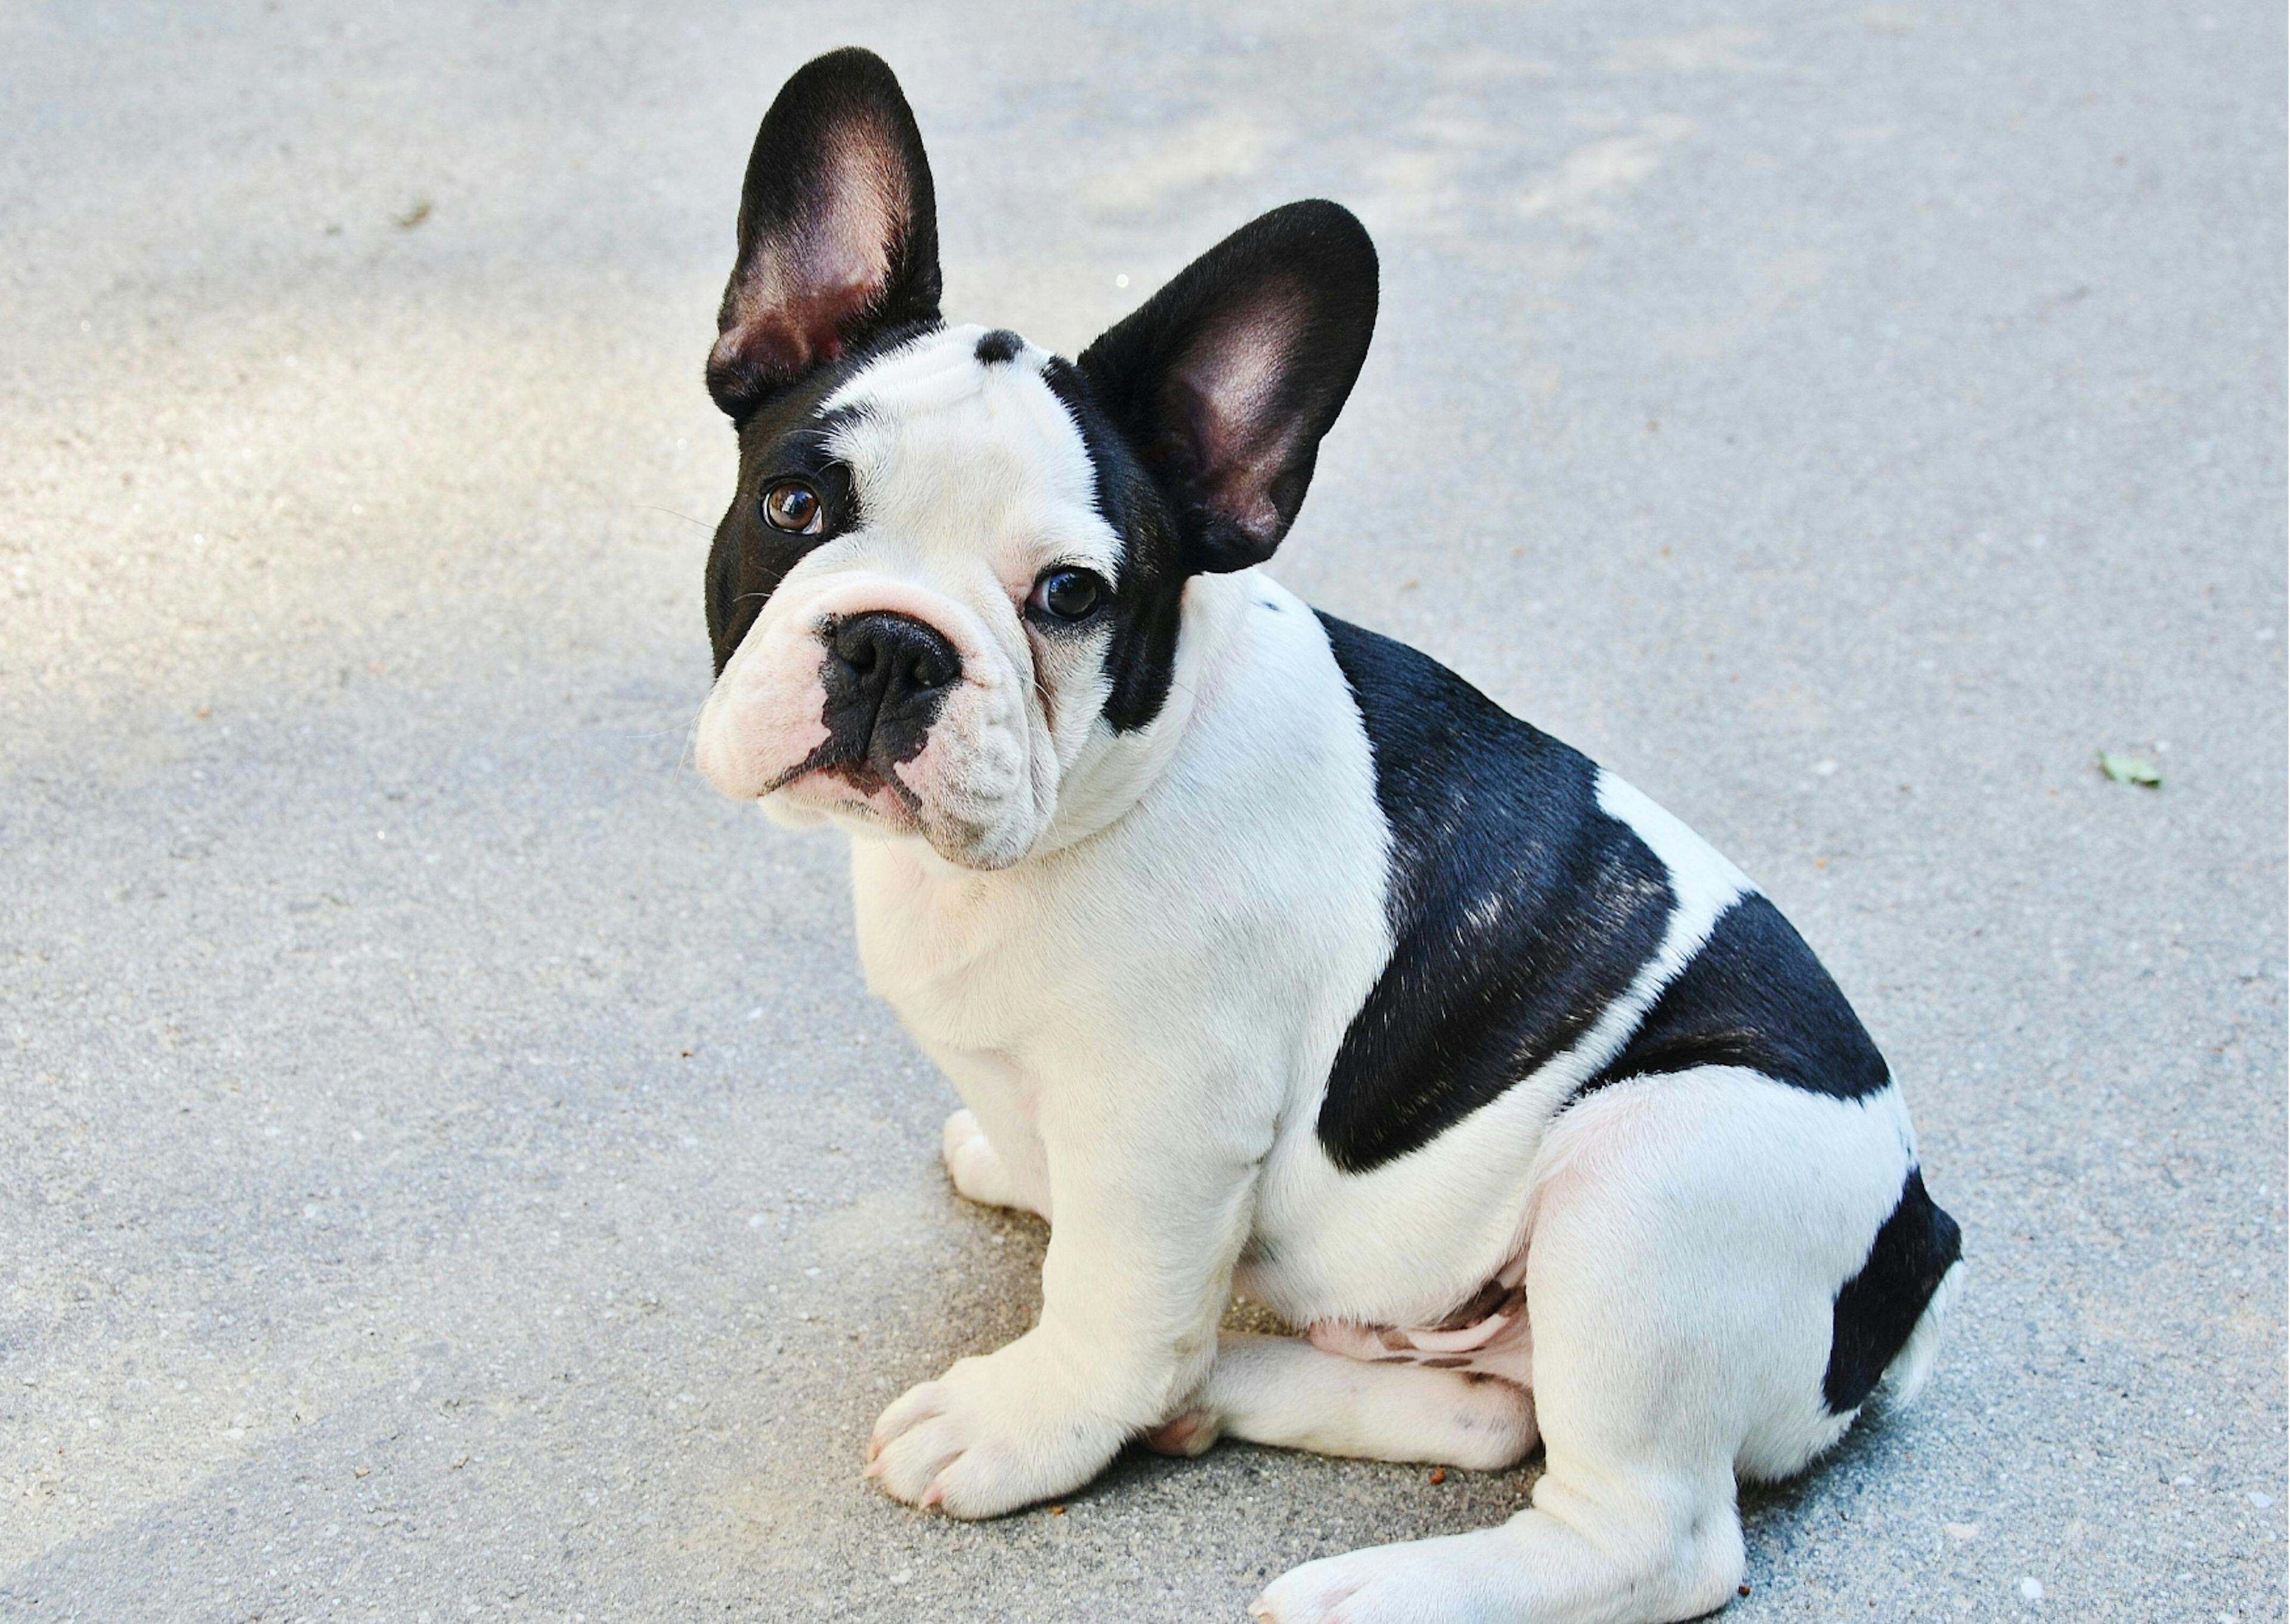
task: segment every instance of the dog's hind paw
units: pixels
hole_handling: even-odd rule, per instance
[[[1249,1615],[1261,1624],[1349,1624],[1349,1616],[1337,1611],[1370,1580],[1368,1574],[1357,1572],[1358,1552],[1309,1563],[1285,1573],[1248,1604]]]
[[[1503,1606],[1503,1584],[1491,1581],[1501,1571],[1482,1564],[1501,1561],[1495,1540],[1485,1531],[1476,1534],[1373,1547],[1304,1564],[1281,1576],[1250,1604],[1251,1616],[1264,1624],[1509,1624],[1519,1619],[1540,1624],[1552,1615],[1540,1610],[1516,1611]]]

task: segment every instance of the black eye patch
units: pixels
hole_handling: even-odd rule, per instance
[[[778,402],[745,425],[741,432],[741,468],[739,492],[718,526],[706,575],[709,630],[718,675],[785,576],[812,550],[859,526],[862,516],[850,468],[837,460],[829,444],[852,414],[843,410],[821,413],[816,404],[836,380],[824,379],[819,395]]]
[[[1081,624],[1110,626],[1104,656],[1110,689],[1103,714],[1117,732],[1142,728],[1158,716],[1173,680],[1185,577],[1178,539],[1165,502],[1123,437],[1107,419],[1087,381],[1071,363],[1054,357],[1044,366],[1043,380],[1072,419],[1091,460],[1097,511],[1120,540],[1121,552],[1105,596]]]

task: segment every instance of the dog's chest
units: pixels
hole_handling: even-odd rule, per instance
[[[1197,701],[1175,751],[1117,826],[1007,872],[973,873],[935,862],[906,844],[862,840],[853,846],[857,939],[868,980],[993,1133],[1049,1131],[1039,1112],[1050,1092],[1145,1101],[1165,1124],[1188,1124],[1199,1141],[1139,1150],[1146,1157],[1223,1154],[1221,1145],[1253,1142],[1261,1156],[1275,1132],[1311,1133],[1312,1107],[1341,1033],[1386,959],[1384,826],[1375,806],[1367,744],[1317,620],[1273,583],[1248,575],[1213,580],[1199,594],[1232,622],[1215,666],[1188,684]]]
[[[931,860],[883,842],[854,845],[853,868],[856,937],[869,989],[890,1004],[914,1036],[933,1049],[999,1051],[1023,1041],[1028,986],[1038,986],[1044,971],[1043,942],[1022,898],[987,877],[936,873]]]

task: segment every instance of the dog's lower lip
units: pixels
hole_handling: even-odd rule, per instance
[[[827,776],[837,779],[862,796],[869,797],[891,787],[887,775],[870,765],[861,763],[841,763],[824,766],[817,770]]]
[[[814,773],[821,773],[842,778],[846,782],[853,782],[851,773],[871,771],[855,764],[820,761],[815,756],[794,764],[773,779],[759,794],[758,799],[765,798],[800,779]]]
[[[886,791],[909,819],[919,819],[920,806],[913,792],[893,774],[863,761],[822,761],[809,758],[789,768],[772,781],[757,798],[760,801],[801,780],[815,775],[836,780],[855,794],[857,800],[847,804],[850,811],[877,818],[898,819],[874,803]]]

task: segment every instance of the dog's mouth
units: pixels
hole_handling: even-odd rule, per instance
[[[922,809],[918,795],[893,773],[853,754],[831,739],[773,779],[758,796],[759,800],[792,787],[825,810],[848,811],[891,822],[912,827],[920,823]],[[839,793],[829,786],[839,786],[849,794]]]
[[[920,804],[913,791],[896,777],[865,763],[840,763],[819,769],[824,777],[841,782],[857,793],[862,800],[871,801],[886,792],[910,812],[919,812]]]

